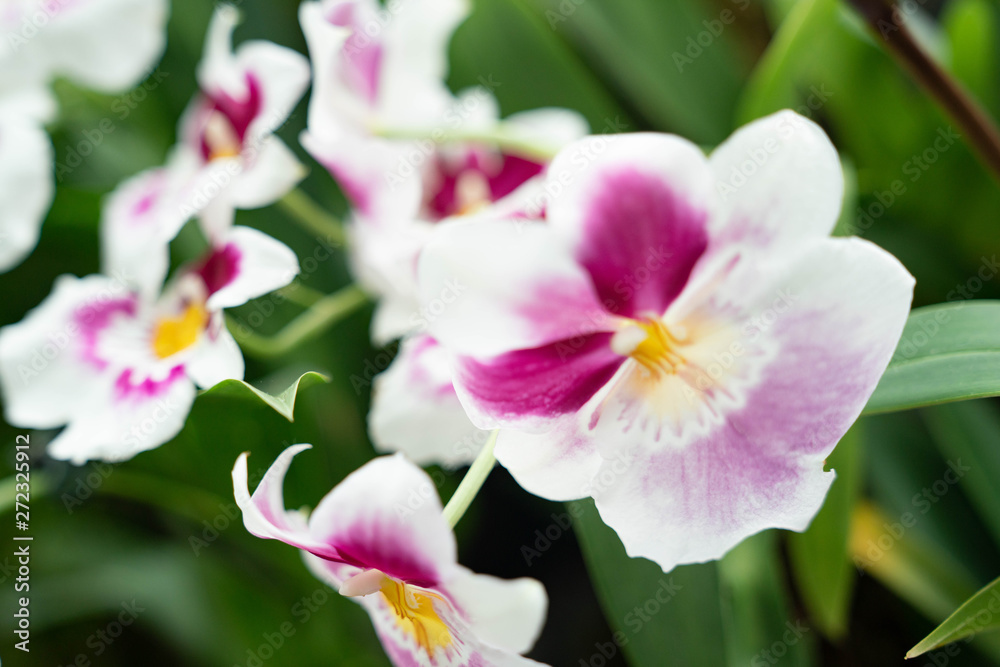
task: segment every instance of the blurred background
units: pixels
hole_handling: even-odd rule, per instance
[[[532,657],[553,665],[892,665],[968,596],[1000,572],[1000,413],[993,399],[861,419],[829,462],[839,473],[826,507],[805,536],[771,530],[747,541],[720,563],[683,567],[665,575],[648,561],[631,561],[588,502],[559,505],[527,495],[498,467],[458,529],[461,562],[474,570],[504,577],[533,576],[544,582],[552,599],[548,622]],[[70,466],[41,455],[50,433],[32,432],[32,653],[13,651],[13,547],[0,550],[0,654],[4,665],[387,666],[366,613],[309,575],[294,548],[249,536],[233,503],[230,471],[239,452],[249,450],[252,485],[284,447],[300,441],[317,445],[292,466],[285,492],[289,506],[312,505],[340,479],[374,455],[365,428],[371,376],[391,358],[369,344],[367,308],[286,357],[264,363],[248,357],[247,379],[263,388],[281,389],[306,370],[319,370],[332,380],[301,391],[293,424],[259,402],[225,395],[202,396],[176,440],[121,465]],[[595,133],[652,130],[678,133],[710,148],[755,117],[789,106],[821,123],[841,151],[850,186],[840,230],[870,239],[894,253],[917,278],[916,306],[951,300],[1000,297],[1000,190],[961,139],[934,142],[956,130],[842,2],[821,0],[473,0],[474,11],[452,41],[450,84],[456,91],[489,78],[505,114],[549,105],[582,111]],[[98,272],[98,221],[102,199],[118,182],[163,160],[175,137],[177,119],[195,90],[194,72],[213,5],[202,1],[174,0],[166,56],[144,85],[120,96],[105,96],[57,83],[61,117],[51,128],[62,179],[37,250],[19,268],[0,276],[0,324],[14,323],[45,298],[58,275]],[[1000,116],[1000,8],[993,0],[909,2],[918,38],[994,117]],[[246,0],[237,39],[264,38],[305,52],[295,4]],[[302,188],[339,216],[347,207],[331,178],[296,145],[305,121],[304,101],[280,134],[313,169]],[[1000,635],[987,635],[911,661],[919,665],[1000,665]],[[315,250],[309,237],[274,207],[237,215],[308,256]],[[260,334],[274,333],[301,307],[265,297],[232,313]],[[328,294],[351,281],[341,252],[302,277],[304,284]],[[0,479],[13,475],[15,428],[1,425]],[[433,471],[444,499],[454,490],[463,472]],[[192,254],[193,230],[173,243],[177,261]],[[0,526],[14,524],[6,480]],[[97,131],[108,118],[114,131]]]

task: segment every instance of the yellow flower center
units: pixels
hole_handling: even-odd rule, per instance
[[[213,111],[208,120],[204,132],[204,139],[209,151],[208,161],[211,161],[222,158],[238,157],[241,153],[241,144],[238,134],[229,119],[219,111]]]
[[[193,345],[198,339],[208,321],[208,313],[200,304],[189,305],[180,315],[173,317],[168,317],[160,319],[155,328],[153,336],[153,348],[156,355],[161,359],[169,357]]]
[[[430,593],[414,591],[412,587],[389,577],[383,577],[379,591],[394,612],[400,628],[413,638],[432,660],[437,650],[450,646],[452,642],[450,630],[434,609],[433,599],[439,597]]]
[[[654,375],[667,374],[674,374],[688,361],[678,351],[682,343],[660,319],[644,318],[640,320],[634,320],[616,332],[611,341],[612,350],[623,356],[630,356],[647,369]]]
[[[458,178],[455,187],[457,215],[464,216],[473,214],[488,206],[491,200],[491,193],[488,180],[481,172],[470,170],[462,173]]]

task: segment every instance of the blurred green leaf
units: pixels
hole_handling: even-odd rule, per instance
[[[843,638],[847,630],[849,606],[855,575],[849,552],[849,543],[851,512],[858,498],[861,485],[861,424],[856,424],[842,439],[826,463],[837,472],[837,476],[820,511],[805,533],[791,533],[788,537],[789,556],[796,583],[810,617],[824,635],[835,640]]]
[[[913,658],[950,643],[984,631],[1000,628],[1000,577],[983,588],[970,598],[930,634],[907,652],[906,658]]]
[[[591,500],[578,501],[585,506],[574,523],[593,582],[614,633],[612,641],[621,647],[632,665],[639,667],[660,667],[672,665],[741,665],[782,655],[796,665],[810,665],[808,628],[803,628],[790,613],[783,588],[781,569],[773,531],[752,537],[728,554],[720,564],[686,565],[665,574],[654,562],[641,558],[629,558],[616,533],[603,523]]]
[[[973,301],[935,305],[915,310],[911,313],[893,358],[865,409],[867,414],[895,411],[966,399],[1000,395],[1000,301]]]
[[[308,372],[299,377],[292,385],[276,396],[263,391],[243,381],[237,380],[226,380],[203,392],[205,394],[224,397],[244,398],[255,398],[261,400],[291,422],[294,421],[295,400],[299,391],[313,385],[330,382],[329,378],[318,373]]]
[[[658,667],[725,664],[726,652],[719,638],[723,632],[716,564],[682,566],[666,574],[653,562],[640,558],[629,558],[615,532],[603,523],[590,499],[577,502],[586,508],[574,520],[574,527],[582,548],[589,571],[608,621],[615,633],[611,640],[621,646],[630,664],[636,667]]]
[[[813,665],[811,646],[812,642],[811,628],[792,616],[782,583],[781,561],[778,556],[776,531],[767,531],[746,539],[723,558],[719,565],[727,663],[732,667],[765,663],[770,664],[778,660],[787,665]]]
[[[589,0],[583,3],[558,0],[519,0],[525,4],[531,3],[553,33],[564,33],[581,51],[594,69],[627,98],[629,104],[657,129],[677,132],[699,143],[714,144],[722,141],[731,129],[731,109],[738,95],[745,59],[739,58],[734,43],[748,3],[727,2],[712,6],[697,0],[677,0],[671,3],[649,0],[618,2],[611,0]]]
[[[743,124],[783,108],[795,106],[798,100],[796,87],[800,82],[804,71],[819,58],[825,57],[830,25],[834,23],[838,8],[838,0],[803,0],[792,7],[753,72],[743,92],[738,108],[738,123]]]
[[[984,521],[991,528],[995,542],[1000,546],[1000,486],[996,485],[1000,477],[1000,418],[993,406],[983,401],[970,401],[931,407],[920,412],[944,457],[963,462],[963,467],[968,469],[961,478],[960,483]]]

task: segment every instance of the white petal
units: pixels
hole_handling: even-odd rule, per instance
[[[48,137],[42,129],[33,122],[12,117],[0,119],[0,272],[8,270],[22,261],[34,248],[37,244],[42,223],[54,195],[53,162],[53,149]]]
[[[454,536],[442,513],[442,506],[433,481],[426,473],[400,455],[375,458],[350,475],[323,498],[310,517],[309,524],[313,540],[334,545],[343,553],[368,568],[374,568],[400,580],[431,585],[450,578],[456,569],[456,544]]]
[[[53,74],[65,76],[84,86],[106,92],[114,92],[126,89],[138,83],[160,57],[166,44],[166,25],[169,9],[167,0],[90,0],[86,2],[74,2],[57,14],[28,46],[37,46],[32,55],[46,59]]]
[[[48,452],[53,458],[71,461],[79,465],[89,460],[120,461],[129,459],[141,452],[156,448],[176,436],[182,429],[195,398],[196,391],[193,383],[183,374],[183,369],[158,383],[156,389],[135,391],[126,396],[121,395],[115,382],[109,381],[102,390],[88,394],[80,410],[67,427],[49,445]]]
[[[201,388],[210,388],[222,381],[230,379],[243,380],[245,371],[244,360],[239,346],[225,325],[223,317],[217,313],[210,325],[209,330],[202,335],[196,351],[186,365],[188,376]]]
[[[253,40],[242,43],[236,53],[236,61],[239,67],[257,79],[262,88],[263,104],[259,114],[248,129],[251,137],[261,137],[278,129],[284,124],[308,87],[310,78],[309,62],[306,58],[294,50],[265,41]]]
[[[243,71],[237,66],[232,51],[232,33],[241,20],[240,12],[234,6],[227,4],[220,4],[215,9],[206,34],[203,56],[197,70],[197,76],[200,88],[205,91],[223,90],[232,95],[242,92],[246,84]]]
[[[124,286],[107,277],[94,275],[81,279],[74,276],[64,275],[57,279],[51,294],[20,322],[0,329],[0,384],[3,390],[5,417],[12,424],[23,427],[52,428],[65,424],[76,414],[91,392],[103,382],[100,364],[87,363],[85,353],[88,323],[94,322],[103,306],[131,298]]]
[[[684,347],[678,351],[702,369],[689,400],[678,394],[668,406],[654,396],[620,387],[605,402],[593,435],[604,452],[617,451],[622,462],[615,471],[607,464],[598,479],[607,474],[610,482],[594,492],[603,519],[618,532],[630,555],[650,558],[667,570],[679,564],[718,558],[744,538],[767,528],[804,530],[820,507],[834,475],[823,471],[823,462],[862,410],[894,352],[909,310],[913,280],[895,258],[872,244],[856,239],[818,239],[772,258],[749,253],[714,284],[710,299],[680,299],[666,317],[702,321],[729,319],[738,347],[730,345],[699,362]],[[674,429],[668,417],[679,412],[685,423]]]
[[[181,229],[187,218],[179,206],[176,197],[179,187],[192,174],[179,162],[168,162],[168,166],[145,171],[121,183],[108,197],[104,204],[101,223],[102,265],[104,274],[115,276],[125,283],[139,287],[147,297],[154,298],[162,287],[169,268],[169,244]]]
[[[447,584],[447,591],[464,613],[470,629],[476,637],[489,646],[517,653],[524,653],[531,649],[540,633],[546,617],[548,601],[544,587],[538,581],[528,578],[506,580],[486,575],[476,574],[463,568],[461,574]]]
[[[430,336],[419,336],[403,341],[397,356],[388,369],[375,378],[371,410],[368,419],[371,438],[380,452],[401,452],[419,465],[440,464],[451,468],[472,462],[486,441],[489,433],[475,427],[469,420],[452,385],[449,359],[446,352]]]
[[[408,0],[399,4],[399,10],[392,15],[383,32],[384,51],[379,90],[379,113],[381,125],[392,128],[419,127],[442,127],[447,120],[444,116],[453,98],[444,83],[447,67],[447,49],[452,33],[469,13],[469,3],[464,0]]]
[[[241,305],[251,299],[264,295],[289,284],[299,273],[298,260],[294,252],[281,242],[255,229],[242,226],[234,226],[226,239],[226,246],[234,248],[239,258],[237,263],[235,276],[224,286],[209,297],[207,304],[209,311]]]
[[[719,244],[746,243],[759,246],[828,236],[836,223],[843,199],[843,175],[836,150],[822,129],[812,121],[786,110],[753,122],[738,130],[712,153],[710,160],[715,177],[715,186],[721,206],[712,222],[713,239]]]
[[[613,322],[598,300],[589,277],[570,254],[570,249],[549,225],[521,222],[474,221],[441,224],[423,250],[419,265],[419,283],[422,309],[429,333],[454,353],[487,356],[524,348],[533,348],[586,333],[612,329]]]
[[[243,209],[254,209],[272,204],[293,189],[306,176],[306,171],[293,152],[277,137],[268,135],[245,150],[243,157],[243,168],[226,193],[236,208]]]
[[[579,112],[558,108],[544,108],[514,114],[502,120],[502,127],[505,132],[548,153],[553,154],[572,142],[588,134],[590,126]]]

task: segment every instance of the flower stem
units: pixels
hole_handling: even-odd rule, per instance
[[[506,131],[501,128],[494,131],[468,131],[459,129],[455,130],[442,131],[438,127],[433,133],[410,130],[403,130],[388,128],[380,128],[375,131],[380,136],[391,139],[412,140],[429,140],[439,145],[454,142],[465,142],[495,145],[500,148],[523,157],[546,161],[552,159],[557,151],[526,140]]]
[[[290,215],[302,228],[311,233],[319,235],[329,243],[337,245],[344,245],[346,238],[342,223],[300,189],[296,189],[289,192],[277,202],[280,208]]]
[[[450,526],[454,528],[462,517],[479,491],[495,464],[494,448],[500,430],[493,430],[487,441],[456,490],[444,508],[444,515]]]
[[[350,285],[317,301],[304,312],[290,322],[274,336],[266,337],[253,333],[233,318],[227,316],[227,326],[244,350],[253,356],[260,358],[269,358],[283,355],[319,334],[355,311],[368,301],[367,295],[358,286]]]
[[[873,31],[882,36],[888,50],[909,72],[916,81],[962,129],[966,144],[976,152],[979,158],[992,172],[995,178],[1000,179],[1000,132],[991,118],[955,80],[928,55],[914,38],[904,22],[902,13],[886,0],[848,0],[865,19]]]

